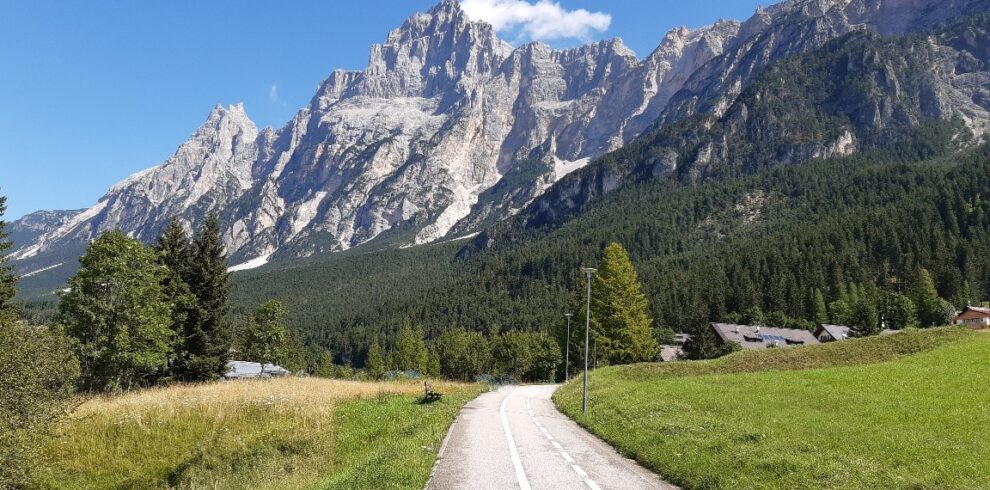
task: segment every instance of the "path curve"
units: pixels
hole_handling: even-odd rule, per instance
[[[434,490],[469,489],[593,489],[620,489],[624,490],[653,489],[671,490],[678,488],[663,481],[655,474],[617,453],[614,449],[586,431],[557,410],[550,398],[558,385],[535,385],[531,386],[509,386],[484,394],[467,404],[457,418],[448,435],[427,488]]]

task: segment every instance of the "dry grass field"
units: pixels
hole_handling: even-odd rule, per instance
[[[420,405],[421,382],[357,382],[304,378],[288,378],[175,386],[151,389],[115,397],[94,397],[80,404],[46,450],[54,463],[40,473],[36,486],[51,488],[421,488],[428,477],[439,444],[460,407],[482,389],[475,385],[438,383],[436,388],[447,394],[441,402]]]

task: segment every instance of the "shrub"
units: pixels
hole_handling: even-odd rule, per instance
[[[40,447],[53,423],[66,414],[74,385],[79,373],[79,366],[71,351],[67,338],[59,332],[51,331],[46,328],[21,325],[9,325],[0,330],[0,423],[0,488],[21,488],[29,483],[31,470],[42,466]]]

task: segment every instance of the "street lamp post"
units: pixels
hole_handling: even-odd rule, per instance
[[[565,377],[564,381],[566,382],[569,377],[569,361],[570,339],[570,331],[571,319],[573,315],[572,313],[566,313],[565,316],[567,320],[567,326],[565,344]]]
[[[586,327],[584,349],[584,370],[583,383],[582,406],[582,413],[587,413],[587,397],[588,375],[589,350],[590,330],[590,310],[591,288],[591,281],[592,275],[596,273],[598,269],[590,268],[581,268],[586,276],[587,289],[586,308]]]

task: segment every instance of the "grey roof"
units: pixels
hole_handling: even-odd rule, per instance
[[[850,327],[846,326],[838,325],[834,325],[822,324],[816,332],[816,337],[822,329],[829,334],[834,340],[843,340],[849,337]]]
[[[269,363],[264,365],[264,370],[260,363],[254,362],[232,360],[227,362],[226,368],[225,378],[232,379],[254,378],[278,376],[284,376],[289,374],[288,370],[280,366],[274,365]]]
[[[712,323],[711,326],[717,335],[725,342],[736,342],[744,349],[764,349],[768,347],[787,347],[799,345],[818,344],[819,342],[812,332],[805,330],[743,325],[716,323]]]

